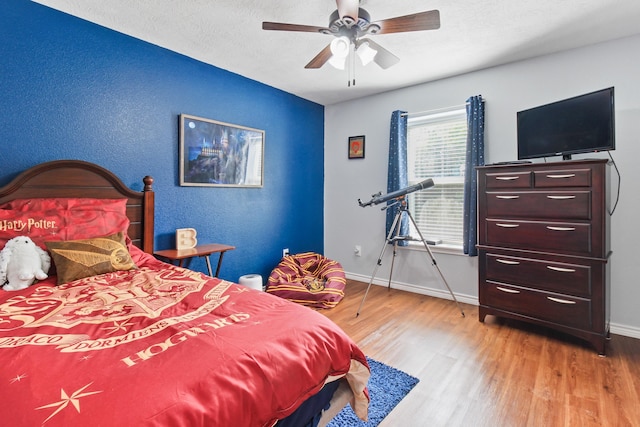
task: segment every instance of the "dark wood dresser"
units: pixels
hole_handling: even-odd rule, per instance
[[[477,167],[478,179],[479,319],[482,323],[487,314],[517,319],[542,325],[585,339],[595,347],[600,355],[605,353],[605,344],[609,337],[609,296],[610,290],[607,263],[610,256],[607,187],[609,168],[606,159]]]

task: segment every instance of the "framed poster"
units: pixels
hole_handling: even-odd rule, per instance
[[[179,149],[180,153],[180,186],[263,187],[264,168],[263,164],[265,131],[189,115],[181,114],[179,119],[180,135]]]
[[[363,135],[361,136],[355,136],[349,137],[348,142],[348,159],[365,158],[365,136]]]

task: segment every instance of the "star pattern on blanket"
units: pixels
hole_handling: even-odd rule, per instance
[[[103,391],[83,392],[93,383],[90,383],[73,392],[70,396],[65,392],[65,390],[61,388],[61,400],[50,404],[45,405],[35,408],[37,410],[49,408],[58,408],[42,423],[44,424],[56,415],[63,410],[71,403],[78,413],[80,413],[80,398],[81,398],[100,393]]]
[[[12,384],[18,382],[19,382],[23,379],[27,377],[27,375],[23,373],[24,374],[15,375],[17,376],[13,378],[9,381],[11,385]]]
[[[232,292],[234,293],[239,294],[245,293],[243,292],[248,292],[248,288],[240,287],[239,287],[235,289],[236,290]]]
[[[120,322],[116,321],[114,321],[114,326],[105,327],[100,329],[102,329],[107,331],[111,331],[106,335],[110,335],[119,331],[127,332],[128,328],[134,326],[131,322],[130,324],[127,319],[124,320]]]

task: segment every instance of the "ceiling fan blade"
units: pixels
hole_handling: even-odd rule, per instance
[[[303,25],[282,23],[270,22],[262,22],[262,29],[265,30],[287,31],[308,32],[314,32],[318,33],[328,29],[329,28],[315,26]]]
[[[376,50],[378,52],[372,60],[382,68],[386,69],[398,63],[400,59],[389,51],[384,48],[370,39],[360,39],[358,43],[368,42],[371,48]]]
[[[304,67],[307,69],[315,69],[320,68],[331,58],[332,54],[331,49],[331,45],[329,44]]]
[[[351,18],[352,22],[356,22],[358,20],[359,4],[359,0],[336,0],[339,17],[343,20],[345,16]]]
[[[440,28],[440,15],[438,10],[434,10],[378,21],[374,23],[380,26],[380,30],[374,34],[385,34],[405,32],[416,31],[431,30]]]

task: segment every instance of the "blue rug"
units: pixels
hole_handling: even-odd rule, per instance
[[[369,358],[367,358],[371,371],[371,376],[368,383],[368,387],[370,398],[368,422],[361,421],[354,413],[349,404],[329,423],[327,427],[376,427],[409,392],[420,380],[409,375],[404,372]]]

